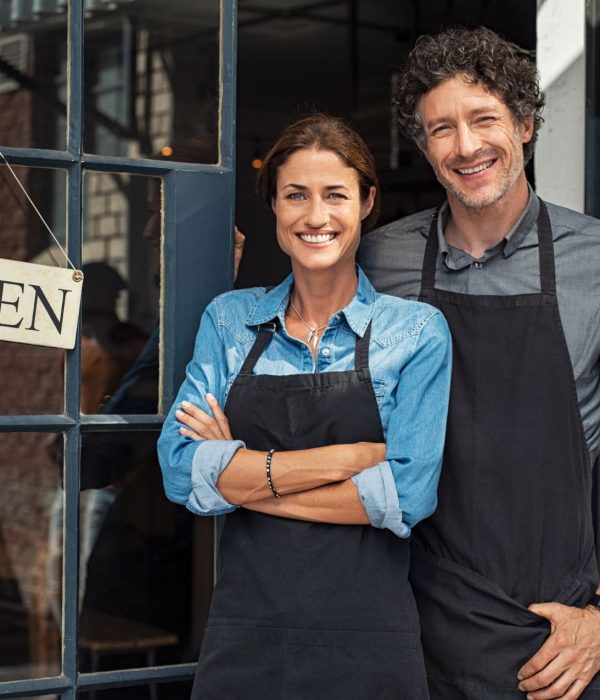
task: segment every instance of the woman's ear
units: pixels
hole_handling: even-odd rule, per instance
[[[375,200],[376,192],[376,186],[370,186],[369,193],[366,199],[362,201],[361,206],[361,220],[364,220],[371,212],[373,208]]]
[[[276,208],[275,210],[276,202],[276,198],[274,195],[271,199],[271,206],[273,213],[277,214],[276,213]]]

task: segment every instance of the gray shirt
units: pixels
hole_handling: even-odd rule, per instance
[[[558,305],[575,378],[579,406],[590,456],[593,463],[600,449],[600,221],[556,205],[547,204],[553,234]],[[448,245],[442,235],[448,212],[447,202],[442,208],[437,229],[439,244],[435,287],[454,292],[476,295],[509,295],[540,292],[537,222],[539,199],[531,192],[528,205],[520,219],[502,241],[477,260],[463,251]],[[421,282],[421,272],[426,241],[434,210],[428,209],[384,226],[364,236],[359,253],[359,262],[378,291],[411,299],[419,298]]]

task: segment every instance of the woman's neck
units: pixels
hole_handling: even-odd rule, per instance
[[[356,269],[354,265],[343,270],[293,270],[294,276],[294,286],[291,292],[291,303],[293,303],[293,311],[301,316],[304,321],[312,327],[316,328],[326,324],[329,318],[349,303],[355,295],[358,283]]]

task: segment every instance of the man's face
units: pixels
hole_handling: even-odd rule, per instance
[[[424,95],[420,102],[420,112],[426,141],[420,147],[435,173],[438,180],[447,191],[450,202],[458,203],[467,208],[481,209],[496,204],[515,191],[520,178],[525,182],[523,152],[523,144],[531,139],[533,131],[533,118],[517,125],[510,111],[501,99],[479,83],[468,83],[462,76],[458,75],[443,82]]]

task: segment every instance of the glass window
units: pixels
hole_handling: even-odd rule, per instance
[[[84,183],[83,271],[85,276],[82,298],[82,354],[81,409],[83,413],[117,413],[156,414],[158,405],[158,326],[160,285],[161,179],[117,173],[86,172]]]
[[[184,162],[215,163],[218,159],[219,30],[219,0],[173,0],[165,4],[154,0],[118,0],[110,3],[89,3],[85,24],[85,113],[84,150],[89,153],[131,157],[172,157]]]
[[[80,579],[81,583],[80,662],[82,672],[193,661],[197,655],[211,591],[213,571],[213,518],[196,518],[183,507],[169,502],[164,495],[161,474],[156,455],[156,432],[92,432],[83,436],[81,459],[82,478]]]
[[[34,9],[36,2],[1,2],[0,7],[0,146],[45,148],[64,150],[66,141],[66,58],[67,42],[66,3],[56,0],[51,3],[51,13],[42,15]]]
[[[45,433],[8,432],[1,435],[0,446],[0,587],[0,680],[4,681],[60,674],[62,601],[61,590],[62,562],[62,436]]]
[[[4,341],[0,341],[0,415],[23,414],[56,414],[63,412],[63,351],[51,348]],[[0,166],[0,258],[52,266],[56,264],[65,267],[65,258],[5,165]],[[12,166],[14,172],[63,246],[65,242],[65,220],[64,197],[66,178],[65,172],[43,168],[31,168]],[[3,313],[8,314],[12,310],[10,306],[3,306]],[[9,301],[16,301],[16,297],[8,296]],[[6,319],[7,324],[14,321]]]

